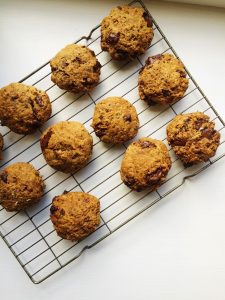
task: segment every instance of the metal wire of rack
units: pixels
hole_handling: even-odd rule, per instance
[[[35,86],[48,92],[52,102],[53,114],[45,126],[32,136],[20,136],[4,128],[3,133],[5,142],[4,159],[1,163],[1,168],[17,161],[29,161],[40,171],[43,176],[46,186],[46,190],[43,200],[23,213],[8,213],[0,206],[0,234],[3,239],[33,283],[40,283],[77,258],[87,249],[91,248],[181,186],[185,180],[198,174],[220,159],[225,155],[225,123],[187,70],[189,81],[189,87],[183,99],[173,105],[165,107],[155,106],[150,107],[139,98],[137,87],[137,79],[139,71],[149,55],[168,52],[178,56],[154,19],[154,38],[152,44],[145,54],[141,55],[131,62],[113,62],[107,53],[102,52],[100,45],[100,25],[96,26],[87,37],[83,36],[76,43],[85,43],[95,52],[102,66],[100,83],[92,93],[75,95],[59,89],[50,79],[50,67],[48,62],[24,78],[20,81]],[[177,159],[168,145],[173,164],[167,179],[163,185],[156,191],[133,192],[120,181],[119,170],[122,157],[129,143],[119,146],[105,145],[95,136],[90,126],[95,104],[104,97],[115,95],[127,98],[136,108],[140,121],[140,129],[137,137],[148,136],[163,140],[166,144],[166,133],[165,128],[175,115],[186,112],[199,111],[205,112],[214,120],[216,127],[221,133],[221,142],[216,155],[205,163],[187,168]],[[39,146],[39,138],[44,129],[52,124],[62,120],[76,120],[82,122],[91,133],[94,141],[93,156],[86,167],[72,175],[63,174],[54,170],[46,164]],[[101,223],[94,233],[80,242],[74,242],[66,241],[57,236],[49,218],[49,208],[53,197],[63,192],[63,190],[91,192],[101,200]],[[135,0],[129,4],[142,6],[149,13],[143,2],[139,0]]]

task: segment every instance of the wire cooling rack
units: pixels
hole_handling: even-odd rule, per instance
[[[85,251],[98,243],[182,185],[187,178],[194,176],[207,168],[225,155],[224,130],[225,124],[188,71],[189,81],[189,87],[183,99],[171,106],[163,107],[157,105],[150,107],[139,98],[137,85],[138,73],[148,56],[160,53],[172,53],[178,57],[173,48],[155,21],[154,22],[154,38],[151,46],[145,54],[138,57],[133,62],[114,62],[107,53],[101,51],[100,44],[100,26],[95,27],[88,37],[83,37],[76,43],[84,43],[94,50],[102,66],[100,83],[92,93],[75,95],[62,90],[52,83],[50,79],[50,67],[48,62],[20,81],[46,91],[51,98],[53,113],[46,125],[33,135],[22,136],[14,133],[3,127],[5,147],[3,155],[4,159],[1,163],[1,168],[18,161],[29,161],[39,170],[43,177],[46,185],[44,199],[23,213],[9,213],[0,207],[0,234],[16,258],[27,274],[34,283],[41,282],[77,258]],[[106,145],[97,138],[90,126],[95,104],[103,98],[114,95],[125,97],[136,107],[140,121],[140,127],[137,138],[143,136],[148,136],[163,140],[166,144],[166,127],[175,115],[186,112],[201,111],[209,115],[216,123],[216,127],[221,133],[221,142],[216,155],[205,163],[186,168],[168,146],[173,164],[166,181],[157,191],[151,192],[147,190],[139,193],[132,191],[121,182],[119,171],[122,158],[128,143],[121,146]],[[48,126],[62,120],[74,120],[82,122],[91,133],[94,141],[93,155],[91,160],[86,167],[72,175],[64,174],[56,171],[47,165],[42,155],[39,143],[40,135]],[[60,239],[56,233],[49,218],[49,209],[53,197],[62,193],[64,190],[90,192],[99,198],[101,202],[101,223],[95,232],[85,239],[79,242],[72,242]],[[142,1],[134,1],[129,5],[141,6],[147,11]]]

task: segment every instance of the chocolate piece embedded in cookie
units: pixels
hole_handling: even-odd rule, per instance
[[[185,92],[188,87],[188,80],[186,77],[186,72],[183,63],[171,54],[160,54],[147,58],[144,68],[140,71],[138,82],[140,98],[151,104],[154,102],[163,105],[170,104],[174,103],[179,100],[184,96]]]
[[[91,126],[93,127],[96,134],[103,142],[116,144],[120,144],[125,142],[133,138],[138,133],[139,122],[136,110],[134,106],[128,101],[122,98],[118,97],[110,97],[103,100],[97,104],[95,110]]]
[[[0,172],[0,204],[8,211],[17,211],[24,210],[41,199],[44,191],[44,183],[39,173],[31,164],[22,162],[10,165]]]
[[[51,114],[51,103],[47,94],[43,91],[41,91],[32,86],[30,86],[20,83],[12,83],[7,86],[0,89],[0,118],[2,126],[6,126],[16,133],[21,134],[28,134],[34,132],[39,127],[45,123],[49,118]]]
[[[92,195],[82,192],[69,192],[59,196],[57,196],[53,199],[51,208],[50,209],[50,216],[57,233],[62,238],[74,241],[83,239],[94,231],[95,231],[100,223],[100,203],[98,199]]]
[[[150,45],[154,35],[152,27],[152,20],[150,16],[145,12],[143,8],[138,7],[126,6],[120,6],[111,10],[110,14],[102,20],[101,25],[101,46],[103,51],[108,51],[112,58],[116,60],[130,60],[134,59],[138,55],[144,53]]]
[[[52,71],[51,80],[62,89],[72,92],[76,93],[81,92],[89,92],[99,83],[101,65],[98,61],[96,57],[94,52],[85,46],[74,44],[70,44],[57,53],[55,57],[50,61]]]
[[[121,178],[124,183],[133,190],[140,191],[148,187],[152,190],[157,189],[164,181],[171,167],[171,160],[167,149],[164,143],[160,141],[150,138],[141,138],[130,145],[127,149],[121,165],[120,174],[121,172]]]
[[[176,155],[182,160],[184,164],[189,166],[198,163],[207,161],[210,157],[214,156],[219,145],[220,141],[220,133],[215,129],[215,125],[208,116],[201,112],[195,112],[181,115],[177,115],[170,123],[167,127],[167,138],[169,143],[173,149]]]
[[[50,127],[42,134],[40,142],[42,151],[47,163],[52,167],[56,169],[65,173],[73,173],[85,166],[91,156],[92,152],[93,144],[93,140],[91,136],[82,124],[78,122],[72,122],[64,121],[53,125]]]

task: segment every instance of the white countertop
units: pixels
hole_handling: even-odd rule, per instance
[[[126,226],[84,254],[77,260],[43,283],[35,285],[31,282],[2,240],[0,240],[0,266],[1,300],[21,299],[72,299],[132,299],[177,300],[196,299],[201,300],[224,299],[225,291],[224,279],[225,273],[225,207],[224,188],[225,158],[204,172],[185,183],[185,185],[131,222]],[[19,80],[47,60],[64,45],[74,41],[82,35],[88,33],[107,13],[111,7],[124,1],[92,1],[52,0],[48,1],[0,0],[0,38],[1,42],[0,69],[0,86]],[[147,6],[198,83],[225,120],[225,95],[224,91],[225,43],[224,35],[225,27],[225,9],[158,2],[146,1]]]

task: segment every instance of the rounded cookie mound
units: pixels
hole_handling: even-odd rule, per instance
[[[82,192],[67,192],[65,191],[63,195],[57,196],[53,199],[52,205],[50,209],[50,214],[51,220],[55,228],[58,235],[63,238],[74,241],[83,239],[95,230],[100,223],[100,204],[99,200],[95,197],[89,194]]]
[[[138,82],[140,98],[144,100],[150,104],[156,103],[164,105],[174,103],[179,100],[184,96],[185,92],[188,87],[188,80],[186,77],[186,72],[183,63],[171,54],[160,54],[155,56],[149,57],[146,61],[144,68],[140,71],[139,76]]]
[[[51,103],[48,96],[45,92],[39,90],[32,86],[30,86],[20,83],[12,83],[7,86],[0,89],[0,118],[2,126],[6,126],[16,133],[21,134],[28,134],[33,132],[39,127],[45,123],[49,118],[51,114]]]
[[[4,144],[3,136],[2,136],[0,132],[0,160],[1,158],[2,152]]]
[[[103,100],[97,104],[95,109],[94,116],[92,122],[92,126],[96,134],[103,142],[117,144],[123,143],[133,138],[137,133],[139,125],[139,121],[135,107],[128,101],[122,98],[118,97],[110,97]]]
[[[170,123],[167,127],[167,138],[169,143],[173,149],[176,155],[182,160],[184,164],[188,166],[202,162],[207,161],[210,157],[214,156],[219,145],[220,141],[220,133],[214,129],[215,125],[208,116],[201,112],[195,112],[182,115],[177,115]]]
[[[93,140],[91,136],[82,124],[78,122],[71,122],[63,121],[49,127],[42,135],[40,141],[43,154],[46,160],[49,165],[57,170],[61,171],[65,173],[74,173],[85,165],[88,161],[92,153],[93,144]]]
[[[51,80],[60,88],[74,93],[83,92],[88,92],[92,90],[97,84],[99,82],[101,65],[96,58],[95,53],[91,50],[85,46],[74,44],[70,44],[57,53],[55,57],[50,61],[51,70],[52,70]]]
[[[145,12],[143,8],[128,6],[119,6],[111,10],[110,14],[102,20],[101,25],[101,47],[103,51],[108,51],[114,60],[123,60],[127,59],[130,60],[134,59],[138,55],[144,53],[150,45],[154,35],[152,27],[152,20],[150,16]]]
[[[164,143],[158,140],[150,138],[141,138],[130,145],[126,151],[124,157],[122,161],[120,172],[122,181],[129,187],[134,190],[140,191],[148,187],[152,190],[157,189],[164,181],[171,166],[171,160],[167,149]]]
[[[15,163],[7,167],[2,171],[0,173],[0,204],[8,211],[17,211],[24,210],[31,205],[39,201],[43,194],[44,190],[44,183],[39,173],[32,165],[28,163],[21,162],[19,163]]]

